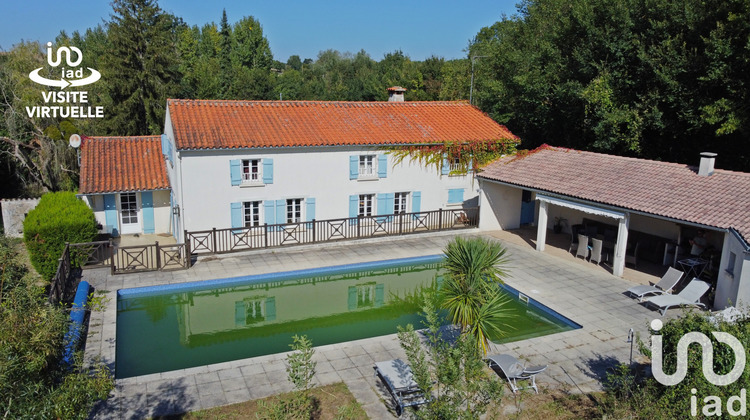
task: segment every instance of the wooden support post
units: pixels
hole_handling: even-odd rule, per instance
[[[161,269],[161,262],[160,249],[158,241],[155,242],[156,262],[156,269],[159,270]]]

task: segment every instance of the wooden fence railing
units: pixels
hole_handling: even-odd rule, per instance
[[[478,226],[479,208],[459,208],[457,209],[442,209],[431,211],[350,218],[321,220],[271,225],[267,224],[251,227],[206,230],[202,231],[185,231],[185,243],[188,247],[188,254],[218,254],[284,246],[330,242],[344,240],[393,236],[433,231],[473,228]]]
[[[112,275],[148,271],[182,269],[186,269],[190,267],[190,259],[186,249],[185,244],[179,244],[162,246],[157,242],[153,244],[118,247],[112,257],[110,266]]]
[[[67,296],[72,288],[72,284],[75,280],[75,276],[73,275],[70,257],[70,248],[68,243],[66,245],[61,256],[58,260],[58,266],[56,272],[51,281],[48,300],[51,304],[55,305],[62,301],[66,301],[72,298],[72,296]]]

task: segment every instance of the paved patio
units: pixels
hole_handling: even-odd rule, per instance
[[[534,364],[550,364],[548,370],[537,378],[542,388],[564,386],[584,392],[601,389],[601,382],[608,367],[630,359],[630,345],[626,341],[629,328],[644,335],[649,321],[660,315],[622,293],[634,283],[613,276],[599,267],[570,257],[536,252],[528,245],[513,238],[509,232],[480,233],[475,231],[467,234],[483,234],[503,241],[512,255],[512,267],[506,283],[584,326],[580,329],[503,345],[493,345],[493,352],[511,353]],[[380,260],[438,254],[455,233],[434,234],[260,251],[200,258],[191,270],[110,276],[106,269],[84,271],[84,278],[110,299],[104,311],[92,313],[85,354],[87,360],[102,360],[113,368],[115,356],[116,293],[117,289],[186,282]],[[260,398],[291,390],[293,386],[286,380],[285,353],[118,380],[112,396],[94,410],[94,418],[140,418],[190,411]],[[317,372],[315,378],[317,384],[345,383],[372,419],[393,418],[393,413],[386,405],[382,387],[373,374],[373,362],[406,357],[394,335],[316,347]],[[680,310],[670,310],[668,316],[678,315]]]

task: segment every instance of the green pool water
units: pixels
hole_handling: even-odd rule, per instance
[[[209,290],[192,287],[160,288],[152,293],[130,296],[122,291],[118,298],[116,354],[116,377],[121,378],[198,366],[288,351],[294,334],[307,335],[316,346],[396,333],[398,325],[412,324],[421,328],[420,305],[415,297],[418,288],[429,285],[440,276],[439,262],[431,262],[406,265],[402,262],[385,268],[381,263],[377,268],[357,267],[346,272],[320,275],[271,275],[267,282],[254,278],[248,284],[213,285]],[[573,329],[569,321],[518,300],[517,292],[511,291],[508,306],[513,316],[508,322],[513,327],[505,336],[493,338],[497,342],[506,342]]]

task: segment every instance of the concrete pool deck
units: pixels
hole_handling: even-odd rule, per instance
[[[600,389],[607,368],[618,362],[629,362],[630,346],[626,341],[630,327],[644,336],[649,321],[660,316],[658,312],[641,305],[622,293],[634,283],[613,276],[588,263],[537,252],[527,246],[503,240],[503,234],[472,231],[464,235],[482,234],[503,241],[510,253],[512,265],[506,283],[581,325],[580,329],[492,347],[492,353],[509,353],[535,364],[548,364],[549,368],[536,379],[541,387],[567,387],[585,392]],[[108,299],[103,311],[91,313],[85,356],[86,361],[100,360],[114,368],[116,327],[116,293],[118,289],[178,283],[400,258],[439,254],[444,246],[457,233],[453,232],[278,249],[200,258],[191,270],[142,273],[111,276],[107,269],[85,270],[84,278]],[[108,400],[98,405],[93,414],[95,418],[142,418],[192,411],[270,396],[292,390],[285,371],[285,353],[116,380],[116,387]],[[344,381],[372,419],[393,418],[389,400],[373,373],[373,362],[406,357],[394,333],[386,336],[316,347],[316,383],[325,385]],[[674,309],[667,313],[668,318],[682,311]]]

